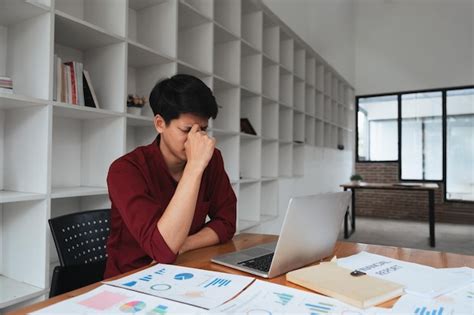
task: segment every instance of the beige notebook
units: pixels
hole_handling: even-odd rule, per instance
[[[360,308],[365,308],[382,303],[403,294],[403,286],[393,282],[376,278],[368,275],[355,276],[351,275],[351,270],[339,266],[334,262],[323,262],[318,265],[304,268],[290,272],[286,276],[287,280],[294,283],[323,294],[337,299]]]

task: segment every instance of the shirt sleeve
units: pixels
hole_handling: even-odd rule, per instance
[[[109,194],[111,200],[118,210],[127,228],[143,250],[153,259],[158,262],[167,263],[173,263],[176,259],[177,255],[170,249],[157,227],[157,223],[166,208],[166,205],[161,204],[151,196],[145,178],[136,165],[130,161],[124,160],[117,160],[110,167],[107,179]]]
[[[209,211],[209,216],[211,220],[205,225],[215,231],[219,238],[220,243],[228,242],[234,236],[236,229],[236,204],[237,200],[236,197],[224,168],[223,160],[220,152],[216,150],[214,171],[211,179],[213,182],[213,190],[211,198],[211,205]]]

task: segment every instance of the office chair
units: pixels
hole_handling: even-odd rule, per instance
[[[75,213],[53,218],[48,221],[60,262],[60,266],[56,266],[53,272],[50,293],[51,297],[103,280],[107,256],[106,251],[106,244],[110,228],[110,209],[102,209]]]

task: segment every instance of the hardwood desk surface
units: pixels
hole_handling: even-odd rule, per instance
[[[337,257],[344,257],[352,255],[362,251],[365,251],[397,259],[431,266],[436,268],[468,266],[474,268],[474,256],[470,256],[434,251],[421,250],[377,245],[371,245],[338,241],[335,248],[334,253]],[[204,248],[186,253],[179,256],[176,262],[177,265],[229,273],[245,275],[250,275],[243,272],[215,264],[210,262],[211,258],[216,255],[247,248],[256,245],[274,241],[278,238],[274,235],[250,234],[239,234],[232,241],[225,244]],[[77,296],[98,287],[101,283],[97,283],[69,292],[7,314],[25,314],[45,307],[66,299]],[[265,281],[269,281],[275,283],[308,291],[304,288],[286,281],[285,275],[268,280],[263,278],[255,277]],[[378,306],[385,307],[391,307],[397,299],[394,299]],[[136,270],[116,277],[114,279],[136,272]]]
[[[439,185],[435,183],[377,183],[361,182],[357,184],[355,183],[348,183],[340,185],[340,187],[348,189],[379,189],[400,190],[420,190],[424,191],[429,190],[435,190],[439,188]]]

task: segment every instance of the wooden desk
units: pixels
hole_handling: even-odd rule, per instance
[[[460,267],[465,266],[474,267],[474,256],[470,256],[432,251],[373,245],[345,242],[337,242],[334,253],[338,257],[343,257],[352,255],[362,251],[365,251],[401,260],[427,265],[438,268],[449,267]],[[243,272],[215,264],[210,262],[210,259],[216,255],[247,248],[256,245],[274,241],[278,238],[273,235],[249,234],[240,234],[234,238],[231,242],[221,245],[204,248],[186,253],[179,256],[176,262],[177,265],[235,274],[250,275]],[[35,304],[10,313],[12,315],[25,314],[45,307],[66,299],[77,296],[98,287],[101,283],[96,283]],[[286,281],[285,275],[268,280],[263,278],[255,277],[262,280],[300,289],[305,291],[309,291],[304,288]],[[397,299],[394,299],[378,306],[385,307],[391,307]],[[137,271],[133,271],[126,274],[115,277],[114,279],[130,274]]]
[[[351,188],[352,194],[351,228],[350,235],[348,231],[348,212],[346,212],[344,224],[344,238],[347,239],[355,230],[356,205],[355,192],[358,189],[400,190],[415,191],[428,191],[428,202],[429,224],[429,243],[431,247],[435,247],[435,220],[434,197],[434,191],[439,188],[438,184],[428,183],[418,183],[414,184],[408,183],[397,183],[393,184],[381,183],[370,183],[362,182],[358,184],[351,183],[340,185],[345,191]]]

